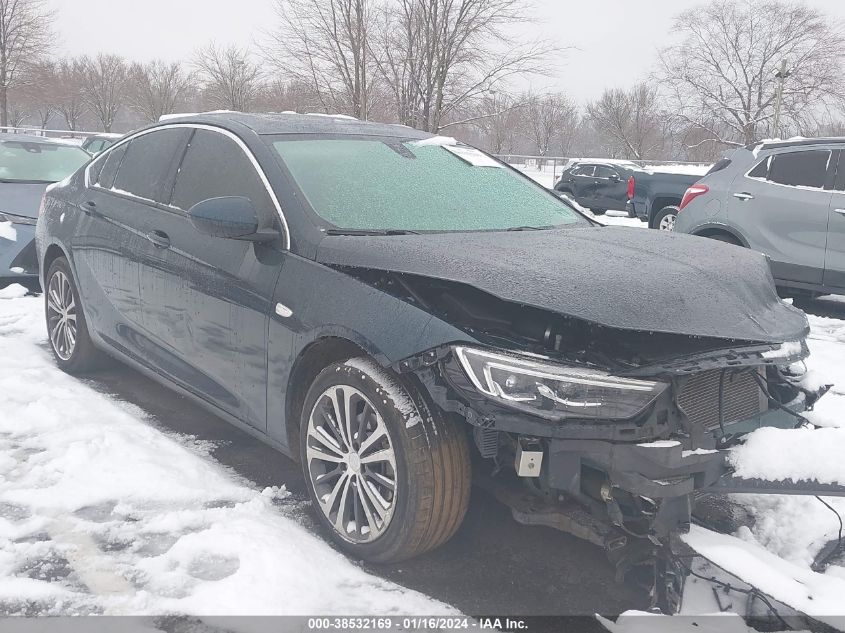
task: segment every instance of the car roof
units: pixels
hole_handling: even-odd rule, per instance
[[[309,114],[301,114],[289,112],[277,113],[247,113],[224,111],[177,115],[167,115],[160,120],[159,125],[178,123],[187,123],[221,125],[225,127],[240,126],[246,127],[259,135],[298,134],[365,135],[399,137],[421,139],[435,136],[430,133],[417,130],[403,125],[368,122],[341,115]]]
[[[761,150],[818,145],[830,145],[845,144],[845,137],[830,137],[808,138],[801,137],[783,140],[776,139],[759,141],[745,147],[749,150]]]
[[[635,163],[623,161],[610,161],[599,159],[586,159],[584,160],[579,160],[570,165],[570,168],[586,165],[594,165],[614,168],[631,169],[639,167]]]

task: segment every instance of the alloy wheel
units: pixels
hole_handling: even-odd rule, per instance
[[[47,318],[50,341],[55,352],[62,360],[66,361],[70,359],[76,346],[77,336],[77,315],[73,292],[70,281],[66,274],[58,269],[52,276],[49,281],[47,293]]]
[[[672,214],[668,214],[662,218],[659,224],[660,230],[665,231],[673,231],[674,229],[676,219],[676,215]]]
[[[323,392],[317,400],[309,416],[306,443],[307,471],[321,510],[341,538],[352,543],[365,543],[373,541],[383,534],[389,525],[395,509],[397,492],[397,478],[396,457],[385,422],[368,398],[356,388],[346,385],[335,385]]]

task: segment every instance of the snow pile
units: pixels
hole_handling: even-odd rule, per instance
[[[25,296],[28,292],[27,288],[17,283],[13,283],[0,290],[0,299],[13,299]]]
[[[457,141],[454,137],[440,136],[433,136],[428,138],[412,142],[411,145],[420,147],[429,146],[453,146],[457,145]]]
[[[738,477],[796,481],[815,480],[822,483],[845,484],[845,455],[845,429],[837,428],[813,429],[793,429],[761,428],[750,435],[747,441],[732,451],[731,459]]]
[[[97,613],[114,614],[363,614],[450,613],[448,606],[368,574],[284,514],[284,489],[257,490],[213,462],[198,443],[171,437],[150,426],[139,409],[100,394],[81,381],[58,371],[46,349],[41,298],[20,298],[0,304],[0,612],[56,615]]]
[[[746,506],[754,517],[754,527],[741,529],[735,537],[719,535],[696,527],[686,540],[691,546],[728,571],[758,587],[789,606],[819,617],[838,615],[839,627],[845,612],[845,568],[839,564],[831,565],[824,574],[816,574],[809,568],[821,550],[838,536],[839,521],[833,512],[812,496],[762,495],[735,495],[734,499]],[[751,434],[744,445],[733,450],[732,459],[739,476],[786,480],[814,479],[822,482],[845,483],[845,369],[845,320],[808,315],[811,331],[808,341],[811,352],[802,382],[810,389],[833,383],[833,389],[817,403],[814,411],[804,414],[812,423],[826,428],[784,430],[769,428],[760,429]],[[826,502],[845,518],[845,498],[825,498]]]
[[[11,222],[5,221],[0,221],[0,238],[5,239],[11,241],[17,241],[17,233],[14,227]]]

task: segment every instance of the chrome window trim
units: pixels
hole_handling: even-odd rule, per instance
[[[207,124],[195,123],[171,123],[142,130],[125,137],[99,154],[85,167],[84,176],[84,183],[87,188],[95,187],[103,191],[110,192],[110,190],[94,185],[90,181],[89,172],[93,165],[106,158],[112,151],[138,137],[157,131],[165,129],[181,128],[200,129],[219,133],[233,140],[247,157],[258,174],[268,193],[275,207],[284,229],[285,237],[285,250],[290,250],[291,239],[289,226],[278,199],[263,169],[253,153],[239,136],[227,129]],[[127,192],[121,192],[121,195],[136,200],[145,204],[152,202],[160,206],[166,206],[139,197]]]
[[[762,159],[755,162],[743,175],[744,178],[757,182],[780,187],[786,187],[795,190],[824,191],[835,191],[835,189],[828,190],[823,187],[814,187],[803,185],[789,185],[772,181],[767,178],[751,177],[749,174],[762,162],[766,160],[773,160],[776,156],[784,154],[811,151],[825,151],[829,153],[828,162],[828,170],[830,165],[830,160],[832,159],[834,150],[829,148],[814,148],[810,147],[805,149],[797,149],[787,148],[783,151],[772,153]]]

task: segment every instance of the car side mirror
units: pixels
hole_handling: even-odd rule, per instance
[[[277,231],[259,231],[257,214],[253,205],[247,197],[233,196],[206,199],[192,206],[188,212],[188,216],[193,226],[201,233],[215,237],[256,241],[270,241],[279,236]]]
[[[613,174],[610,176],[610,180],[614,182],[619,182],[621,181],[621,177],[617,174]]]

